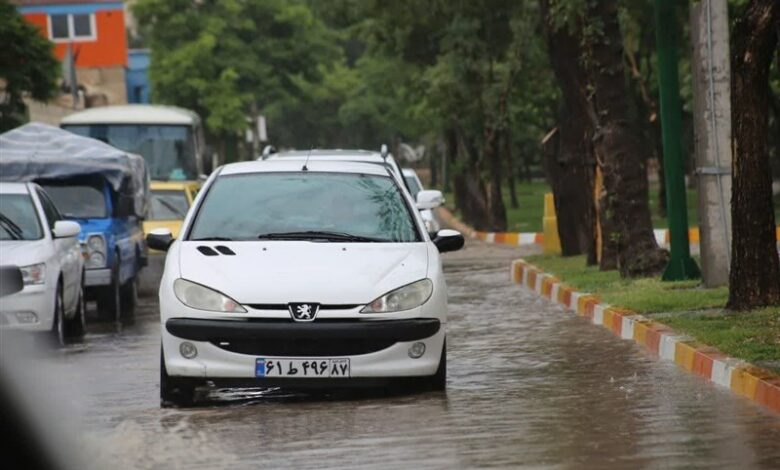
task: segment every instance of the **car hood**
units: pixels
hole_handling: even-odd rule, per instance
[[[6,240],[0,241],[0,264],[7,265],[25,266],[42,262],[47,258],[47,244],[51,243],[44,238],[39,240]]]
[[[426,243],[330,243],[299,241],[243,242],[188,242],[177,243],[179,251],[179,264],[181,277],[213,288],[244,304],[258,304],[300,302],[317,302],[323,304],[365,304],[391,290],[426,277],[428,269],[428,257]],[[220,246],[229,248],[236,255],[205,256],[198,248]]]

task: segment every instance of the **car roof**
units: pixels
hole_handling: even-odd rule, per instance
[[[221,170],[220,175],[273,172],[303,172],[303,160],[297,159],[274,159],[255,161],[251,161],[227,164]],[[308,171],[315,172],[324,172],[345,173],[366,174],[382,176],[389,176],[388,168],[383,166],[372,163],[311,159],[306,164]]]
[[[410,168],[402,168],[402,172],[404,176],[417,176],[416,172],[414,169]]]
[[[5,194],[29,194],[27,183],[21,182],[0,182],[0,193]]]
[[[109,106],[92,108],[66,116],[61,121],[61,125],[111,124],[148,124],[171,125],[190,125],[198,123],[200,120],[197,114],[191,111],[173,106],[131,104],[127,105]]]

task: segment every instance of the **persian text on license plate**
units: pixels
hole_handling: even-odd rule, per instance
[[[289,377],[302,378],[338,378],[350,376],[350,362],[348,358],[339,358],[335,359],[321,358],[298,358],[294,359],[280,358],[257,358],[256,361],[255,373],[256,377],[266,377],[270,378],[281,377],[285,378]]]

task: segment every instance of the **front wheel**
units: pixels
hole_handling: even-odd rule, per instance
[[[82,280],[78,295],[79,295],[78,299],[77,310],[72,318],[64,320],[64,329],[65,336],[69,339],[82,339],[86,332],[86,309],[83,277],[82,275]]]
[[[97,296],[98,315],[101,320],[106,321],[119,322],[121,313],[122,302],[121,301],[121,290],[119,274],[119,261],[118,256],[111,270],[111,284],[101,289]]]
[[[173,377],[169,376],[166,369],[163,351],[161,345],[160,356],[160,389],[161,407],[166,408],[173,406],[181,407],[190,406],[194,403],[195,386],[186,379]]]
[[[134,322],[135,318],[135,313],[137,302],[137,278],[132,278],[122,285],[120,292],[121,302],[120,312],[122,321],[129,324]]]
[[[60,347],[65,346],[65,338],[64,313],[64,303],[62,282],[59,282],[57,286],[52,327],[50,334],[55,347]]]

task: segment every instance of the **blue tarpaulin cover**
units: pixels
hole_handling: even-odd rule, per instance
[[[116,192],[129,193],[134,197],[135,215],[144,216],[148,207],[149,191],[149,176],[145,161],[141,156],[125,152],[98,140],[80,136],[59,128],[38,122],[32,122],[0,135],[0,179],[7,181],[32,181],[48,179],[65,179],[85,175],[102,175]]]

